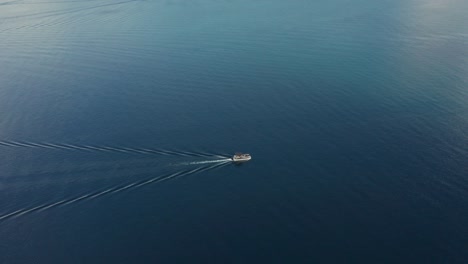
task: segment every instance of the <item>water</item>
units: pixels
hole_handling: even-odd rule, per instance
[[[466,263],[468,259],[468,52],[467,1],[380,1],[360,0],[307,1],[185,0],[141,1],[59,1],[2,0],[0,10],[0,263],[100,263],[105,262],[214,263]],[[225,160],[237,150],[252,153],[253,160],[238,167]]]

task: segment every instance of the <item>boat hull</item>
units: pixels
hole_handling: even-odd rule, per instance
[[[233,162],[246,162],[252,159],[232,159]]]
[[[251,156],[247,156],[245,157],[233,157],[232,160],[234,162],[245,162],[251,160]]]

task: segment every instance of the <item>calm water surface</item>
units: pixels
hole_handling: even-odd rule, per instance
[[[105,0],[0,0],[0,263],[454,263],[468,263],[468,2],[461,0],[332,1],[162,0],[121,1]],[[253,161],[236,167],[225,159],[238,150],[252,153]]]

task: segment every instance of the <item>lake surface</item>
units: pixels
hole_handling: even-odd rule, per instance
[[[161,0],[121,1],[101,0],[0,0],[0,263],[418,263],[468,263],[468,1],[459,0],[333,1]],[[234,166],[227,158],[237,151],[252,153],[252,162]]]

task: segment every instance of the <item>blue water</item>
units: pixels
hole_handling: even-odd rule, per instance
[[[332,1],[162,0],[120,1],[105,0],[0,0],[0,263],[434,263],[468,263],[468,2],[461,0]],[[237,167],[225,159],[237,151],[252,153],[253,160]]]

